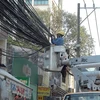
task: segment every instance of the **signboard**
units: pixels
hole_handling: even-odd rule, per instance
[[[23,85],[19,83],[14,81],[7,78],[6,81],[6,85],[8,90],[11,91],[12,91],[12,93],[20,95],[27,98],[31,98],[31,96],[32,90],[26,86]]]
[[[16,78],[26,85],[29,86],[29,78],[27,77],[16,77]]]
[[[38,88],[37,90],[38,80],[38,73],[37,60],[38,58],[37,57],[38,53],[36,53],[33,55],[32,56],[30,61],[30,58],[26,57],[28,58],[25,57],[25,58],[21,56],[25,56],[23,55],[25,54],[22,55],[20,50],[19,52],[17,51],[16,53],[16,50],[19,50],[15,48],[14,49],[15,53],[14,51],[14,56],[18,56],[19,57],[14,57],[12,65],[12,74],[17,77],[25,77],[29,78],[30,84],[29,84],[33,89],[34,87],[34,90],[32,94],[33,94],[32,99],[33,100],[37,100],[37,92]]]
[[[43,100],[43,96],[38,96],[38,100]]]
[[[38,89],[38,95],[41,96],[50,96],[50,88],[46,87],[39,86]]]
[[[37,64],[34,64],[27,59],[26,58],[18,57],[19,58],[14,58],[13,63],[12,70],[12,74],[17,77],[26,77],[30,78],[30,82],[32,85],[36,85],[38,82],[38,69]],[[19,53],[15,53],[14,57],[15,56],[20,56]]]

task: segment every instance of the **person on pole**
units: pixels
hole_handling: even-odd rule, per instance
[[[63,45],[64,43],[63,37],[65,33],[63,32],[65,31],[60,31],[58,32],[57,33],[57,38],[54,37],[54,35],[52,35],[51,40],[52,44],[57,45]]]

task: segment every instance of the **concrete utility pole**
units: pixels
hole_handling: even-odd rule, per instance
[[[78,3],[77,8],[77,46],[76,44],[77,48],[76,46],[77,50],[76,48],[77,53],[77,57],[80,57],[80,3]],[[76,82],[75,80],[75,84],[76,92],[79,92],[79,87],[77,83]]]
[[[77,12],[77,57],[80,57],[80,3],[78,3]]]

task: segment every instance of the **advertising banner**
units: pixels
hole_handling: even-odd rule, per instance
[[[18,78],[25,77],[30,78],[30,84],[36,85],[38,82],[38,68],[36,64],[34,64],[27,59],[26,58],[18,57],[19,58],[14,58],[13,60],[12,73],[15,77],[20,77]],[[15,53],[15,56],[19,56],[19,53]]]
[[[49,87],[45,87],[39,86],[38,89],[38,95],[41,96],[50,96],[50,88]]]
[[[29,82],[30,84],[29,80],[30,81],[28,77],[16,77],[16,78],[26,85],[29,86],[30,85]]]
[[[19,83],[9,79],[10,78],[6,78],[6,82],[7,90],[12,91],[12,93],[20,95],[27,98],[31,98],[31,96],[32,90],[29,88]]]

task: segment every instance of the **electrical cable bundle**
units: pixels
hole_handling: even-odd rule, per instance
[[[24,39],[28,41],[28,42],[32,42],[34,44],[39,45],[43,47],[49,46],[50,44],[47,38],[45,37],[47,36],[51,36],[51,34],[44,24],[43,23],[35,13],[28,7],[26,3],[24,3],[24,0],[0,0],[0,20],[1,22],[0,27],[2,30],[15,37],[19,37],[20,39]]]

